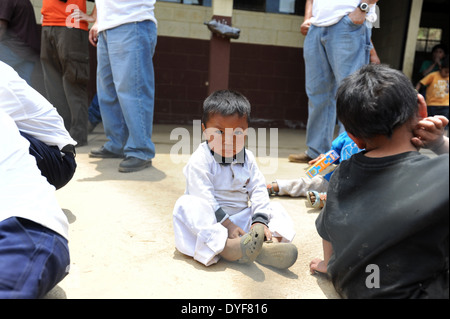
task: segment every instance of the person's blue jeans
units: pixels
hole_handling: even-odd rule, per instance
[[[12,217],[0,222],[0,299],[31,299],[40,298],[44,296],[59,282],[67,275],[70,262],[69,250],[67,240],[60,235],[45,227],[31,221],[16,217]]]
[[[309,157],[314,158],[330,150],[337,118],[336,113],[336,102],[335,98],[338,86],[341,81],[370,61],[371,39],[371,29],[364,24],[360,25],[354,24],[349,17],[345,16],[337,24],[327,27],[321,27],[311,26],[305,39],[304,46],[306,92],[309,100],[308,109],[308,118],[306,139],[307,149],[306,153]],[[344,130],[339,122],[339,134]]]
[[[155,157],[155,146],[151,139],[153,126],[155,84],[152,58],[155,50],[157,39],[157,29],[155,23],[151,21],[143,21],[134,23],[125,24],[99,33],[97,52],[98,57],[97,80],[97,90],[102,120],[106,136],[108,140],[104,146],[107,151],[144,160],[149,160]]]
[[[99,104],[98,100],[98,96],[96,93],[92,100],[88,110],[88,115],[89,121],[93,126],[97,125],[102,122],[102,121]]]

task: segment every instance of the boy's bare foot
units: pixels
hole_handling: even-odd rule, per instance
[[[277,183],[278,182],[272,182],[272,183],[267,185],[267,189],[269,194],[269,196],[274,196],[278,195],[279,191],[279,187]]]

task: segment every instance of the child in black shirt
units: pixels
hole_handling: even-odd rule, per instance
[[[318,233],[323,238],[324,260],[314,259],[310,265],[311,272],[324,272],[329,274],[336,290],[343,298],[448,298],[449,256],[449,173],[448,138],[443,136],[444,128],[448,121],[442,117],[427,118],[426,104],[422,96],[418,95],[411,83],[402,73],[382,65],[368,65],[344,80],[337,93],[337,113],[348,134],[363,151],[340,164],[330,180],[327,202],[316,221]],[[430,158],[418,152],[418,147],[427,147],[442,155]]]

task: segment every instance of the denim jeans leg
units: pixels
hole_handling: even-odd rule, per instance
[[[108,138],[113,134],[119,135],[111,131],[113,127],[120,128],[120,138],[123,145],[123,153],[128,157],[135,157],[146,160],[152,159],[155,154],[155,147],[151,139],[153,126],[154,102],[154,72],[152,60],[156,44],[156,25],[150,21],[145,21],[134,23],[126,24],[107,31],[106,39],[108,50],[109,63],[119,108],[112,113],[100,103],[105,131]],[[105,147],[109,150],[118,153],[111,147]],[[120,117],[116,113],[120,112]]]
[[[98,37],[97,52],[98,65],[97,68],[97,95],[105,133],[108,140],[104,145],[104,147],[107,151],[122,155],[123,153],[123,149],[128,133],[117,96],[111,65],[111,61],[109,57],[109,45],[107,41],[108,30],[99,33]]]
[[[333,104],[336,104],[335,96],[338,88],[343,79],[355,72],[363,66],[370,62],[370,51],[372,47],[371,40],[371,28],[368,28],[365,23],[361,25],[354,24],[348,16],[346,16],[329,30],[329,41],[327,41],[327,50],[330,63],[333,69],[336,80],[336,87],[333,96]],[[339,134],[344,131],[343,125],[339,122]]]
[[[322,38],[327,28],[311,26],[306,37],[304,45],[304,51],[306,86],[306,90],[308,97],[308,116],[306,140],[307,150],[308,157],[314,158],[330,149],[335,124],[335,107],[332,102],[335,85],[335,79],[330,65],[328,61],[327,53],[322,42]]]
[[[370,61],[371,38],[371,30],[365,24],[357,25],[352,22],[349,17],[345,16],[335,25],[323,28],[311,27],[304,45],[306,72],[306,88],[309,100],[309,113],[307,131],[307,137],[308,155],[313,158],[329,150],[334,136],[334,130],[336,122],[336,103],[335,96],[339,85],[342,80]],[[339,123],[339,131],[343,131],[343,126]]]

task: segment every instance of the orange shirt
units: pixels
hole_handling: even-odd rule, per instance
[[[429,74],[419,82],[427,87],[426,92],[426,101],[428,106],[449,106],[449,77],[443,78],[438,70]]]
[[[86,13],[86,0],[69,0],[65,3],[59,0],[43,0],[43,4],[41,12],[43,16],[42,26],[65,26],[71,28],[76,28],[88,31],[88,23],[85,21],[76,22],[68,17],[75,9],[79,9]]]

